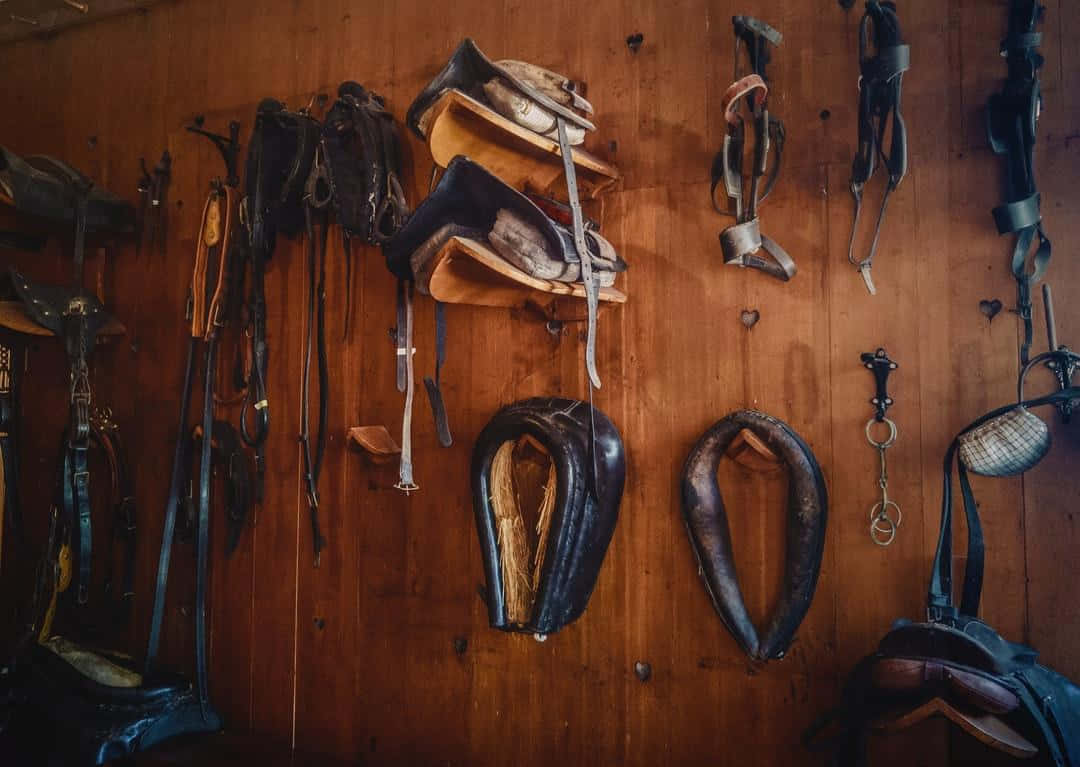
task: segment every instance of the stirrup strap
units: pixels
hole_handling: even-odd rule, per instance
[[[424,382],[436,427],[439,442],[444,447],[451,447],[453,442],[440,384],[441,368],[446,358],[446,332],[445,303],[436,300],[435,305],[436,331],[436,344],[435,373],[434,378],[425,377]]]

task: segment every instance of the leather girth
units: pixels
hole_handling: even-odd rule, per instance
[[[826,486],[819,466],[809,446],[784,422],[761,412],[744,410],[734,412],[712,426],[695,445],[686,461],[682,481],[683,512],[690,540],[712,602],[726,627],[746,653],[755,661],[783,658],[810,606],[820,570],[824,548],[828,506]],[[716,476],[720,461],[735,438],[745,428],[755,435],[787,466],[789,477],[788,523],[786,561],[783,591],[763,633],[759,633],[750,618],[738,583],[726,510]]]

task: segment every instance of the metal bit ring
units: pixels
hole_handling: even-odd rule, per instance
[[[876,417],[870,419],[867,423],[865,428],[866,438],[871,445],[881,450],[891,447],[896,440],[898,432],[895,424],[890,418],[883,418],[879,422]],[[874,439],[872,430],[875,423],[883,423],[888,426],[889,430],[888,436],[885,440],[880,442]]]

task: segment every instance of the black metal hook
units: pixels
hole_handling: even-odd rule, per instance
[[[194,116],[192,125],[185,126],[187,131],[201,135],[207,138],[217,147],[223,158],[227,170],[226,181],[227,185],[234,188],[239,186],[239,180],[237,167],[240,144],[238,139],[240,126],[238,121],[229,121],[229,138],[203,129],[205,118],[203,114]]]
[[[884,420],[886,411],[895,401],[888,395],[887,382],[890,373],[898,368],[898,364],[890,359],[883,348],[879,348],[873,353],[862,353],[860,357],[862,362],[867,369],[871,370],[874,375],[876,384],[876,395],[869,401],[876,407],[875,419],[880,422]]]

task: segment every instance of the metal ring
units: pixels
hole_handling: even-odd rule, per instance
[[[888,527],[895,529],[901,525],[903,516],[899,506],[896,502],[889,500],[885,505],[882,511],[882,502],[878,502],[871,508],[870,517],[873,529],[881,520],[888,521]],[[888,512],[890,507],[896,510],[896,518],[894,521]],[[883,526],[883,529],[888,529]]]
[[[883,520],[875,520],[870,527],[870,536],[873,542],[878,545],[884,547],[892,543],[896,536],[897,530],[897,525],[893,523],[890,518],[885,517],[882,519],[888,523],[887,527],[878,525]]]
[[[891,446],[895,442],[898,433],[895,423],[886,417],[879,421],[875,418],[871,418],[867,423],[865,429],[866,437],[869,443],[876,448],[881,449],[885,449]],[[887,425],[889,429],[889,435],[884,441],[880,442],[876,441],[872,435],[872,428],[874,424],[879,422]]]

